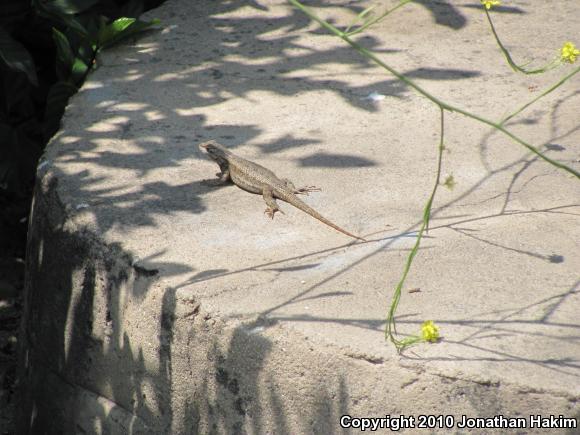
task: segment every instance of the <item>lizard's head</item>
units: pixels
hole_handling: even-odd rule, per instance
[[[199,147],[205,150],[212,159],[217,160],[223,159],[228,153],[228,151],[226,148],[214,141],[206,141],[208,142],[200,143]]]

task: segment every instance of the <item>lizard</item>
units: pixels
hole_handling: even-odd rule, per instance
[[[258,164],[235,155],[225,147],[213,140],[199,144],[199,148],[206,151],[210,158],[218,164],[220,172],[216,174],[221,182],[231,181],[240,188],[249,192],[262,195],[267,207],[264,213],[273,220],[276,212],[284,213],[278,206],[276,199],[282,200],[288,203],[334,229],[348,236],[363,241],[367,240],[347,231],[330,221],[300,199],[297,195],[301,194],[308,195],[309,192],[322,190],[313,186],[296,188],[290,180],[278,178],[272,171]]]

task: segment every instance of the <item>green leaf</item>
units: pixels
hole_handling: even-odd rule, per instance
[[[79,13],[84,11],[96,4],[100,0],[51,0],[49,1],[45,1],[45,4],[50,5],[49,7],[55,10],[57,10],[64,14],[70,15]]]
[[[25,73],[29,81],[37,87],[38,83],[34,61],[24,46],[14,39],[0,26],[0,57],[9,68],[13,70]]]
[[[74,55],[69,42],[66,36],[61,32],[57,29],[53,27],[53,39],[56,45],[57,49],[57,54],[58,58],[62,63],[66,69],[70,70],[72,68],[74,61]]]
[[[352,27],[362,20],[370,13],[376,8],[376,4],[365,9],[355,17],[355,18],[345,30],[346,31],[343,32],[348,33]],[[370,18],[369,16],[369,21],[372,16],[372,14]]]
[[[88,41],[84,41],[84,42],[79,48],[77,53],[77,57],[83,61],[86,65],[90,65],[95,56],[96,49],[96,45],[88,43]]]
[[[364,10],[359,14],[357,16],[358,19],[362,19],[368,14],[375,9],[377,5],[374,5],[369,7]]]
[[[120,34],[136,21],[136,18],[130,18],[124,17],[116,20],[109,24],[106,24],[99,29],[97,40],[97,44],[99,47],[103,47],[111,45],[115,43],[115,41],[120,39]]]
[[[83,83],[85,76],[86,78],[87,71],[89,67],[83,60],[79,58],[75,58],[72,68],[72,79],[75,85],[80,87]]]
[[[98,37],[98,44],[99,48],[109,47],[128,37],[140,32],[154,25],[159,24],[159,20],[153,20],[149,22],[139,20],[134,18],[122,17],[105,26],[100,29]]]
[[[54,5],[51,3],[46,3],[40,0],[33,0],[33,6],[39,15],[61,24],[72,29],[80,35],[85,37],[88,36],[88,32],[80,22],[72,15],[66,13],[59,9],[58,5]]]

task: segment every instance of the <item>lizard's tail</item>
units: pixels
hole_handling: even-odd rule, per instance
[[[304,202],[295,196],[291,198],[279,198],[293,205],[321,222],[346,235],[355,239],[366,242],[367,240],[361,237],[351,233],[347,231],[330,221]]]

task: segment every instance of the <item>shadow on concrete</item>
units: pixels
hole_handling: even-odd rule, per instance
[[[62,160],[80,168],[89,165],[132,172],[125,185],[101,187],[104,180],[82,169],[72,174],[62,175],[72,196],[88,200],[76,207],[88,206],[96,212],[96,226],[101,233],[114,228],[155,227],[153,216],[182,212],[198,214],[206,210],[201,196],[213,189],[197,182],[170,185],[165,182],[143,182],[136,188],[134,180],[164,168],[173,169],[186,166],[190,160],[201,156],[195,144],[205,139],[216,138],[233,147],[254,139],[260,134],[259,124],[243,125],[213,125],[195,110],[200,107],[219,104],[233,98],[253,99],[250,94],[259,91],[282,95],[333,90],[355,107],[374,112],[377,107],[363,97],[376,90],[390,97],[404,98],[410,90],[396,79],[387,79],[359,88],[349,86],[346,82],[311,73],[299,76],[293,74],[305,69],[317,71],[337,62],[364,70],[371,64],[346,46],[320,51],[301,46],[294,36],[286,35],[268,38],[271,32],[282,29],[303,29],[311,22],[297,10],[281,18],[223,17],[244,5],[240,3],[202,2],[191,5],[191,12],[197,14],[199,44],[184,43],[177,46],[181,53],[175,58],[184,60],[158,68],[160,62],[154,46],[132,53],[136,60],[123,66],[114,82],[125,89],[132,104],[115,104],[109,89],[83,91],[91,94],[85,100],[102,109],[99,119],[84,120],[88,126],[82,138],[69,134],[66,129],[61,131],[60,155],[67,155]],[[374,166],[376,162],[356,156],[317,152],[300,160],[298,164],[306,167],[349,168]],[[448,69],[420,68],[405,72],[411,77],[429,80],[458,80],[478,76],[480,72]],[[173,95],[173,99],[160,98],[155,101],[140,98],[135,92],[136,83],[149,82],[161,88],[167,81],[180,82],[180,95]],[[304,147],[320,141],[309,136],[285,136],[257,145],[265,153],[277,153],[289,148]],[[460,12],[450,4],[425,2],[421,5],[432,11],[438,24],[458,28],[466,24],[456,25]],[[138,152],[103,150],[100,145],[104,141],[129,141],[137,146]],[[142,137],[141,130],[152,125],[159,131],[158,137]],[[163,133],[170,130],[183,132],[168,137]],[[172,30],[179,41],[181,34],[178,27]],[[366,40],[365,44],[371,49],[378,43]],[[111,74],[115,74],[117,66],[109,66]],[[265,8],[257,3],[251,3],[258,10]],[[294,51],[302,54],[288,56],[284,54]],[[166,106],[166,101],[176,102],[175,106]],[[165,92],[175,92],[172,87]]]
[[[179,312],[175,289],[157,287],[157,274],[141,271],[133,265],[134,259],[115,244],[105,245],[90,232],[81,230],[70,232],[65,229],[69,217],[58,207],[57,182],[51,182],[43,193],[37,192],[33,209],[33,225],[29,234],[28,271],[22,336],[23,346],[19,376],[23,388],[19,391],[18,433],[176,433],[241,433],[250,429],[255,433],[265,433],[273,427],[281,434],[293,434],[286,419],[293,418],[293,428],[301,417],[293,406],[291,412],[276,372],[262,371],[272,345],[268,338],[249,332],[247,327],[238,327],[229,332],[220,327],[208,328],[210,318],[202,315],[195,301],[188,301],[190,309]],[[311,418],[304,425],[318,434],[335,425],[340,415],[347,413],[348,405],[343,379],[329,375],[327,390],[318,391],[314,400],[320,407],[304,414]],[[157,342],[148,344],[156,349],[157,369],[152,369],[145,341],[135,346],[126,330],[131,322],[140,322],[130,312],[129,306],[139,307],[144,293],[161,291],[162,309],[157,317],[143,319],[143,323],[159,323]],[[185,408],[174,409],[171,400],[177,394],[187,397]],[[176,333],[181,343],[187,342],[188,348],[175,347]]]
[[[177,62],[153,73],[149,67],[160,63],[155,46],[135,53],[137,61],[128,65],[128,76],[120,76],[115,81],[126,87],[133,107],[111,103],[111,92],[105,89],[88,97],[94,105],[102,108],[102,117],[89,122],[83,138],[67,136],[66,128],[60,133],[68,140],[62,145],[62,152],[70,163],[80,167],[92,164],[107,168],[132,171],[143,177],[154,170],[178,168],[201,156],[194,143],[211,138],[222,140],[234,147],[255,138],[260,132],[259,124],[247,125],[213,125],[201,114],[196,113],[196,108],[219,104],[231,98],[251,98],[250,93],[260,91],[283,95],[331,90],[339,94],[355,107],[370,111],[376,110],[375,106],[363,97],[376,90],[390,97],[404,98],[409,90],[396,79],[386,79],[361,88],[348,86],[346,82],[313,74],[297,76],[291,74],[306,69],[315,71],[337,62],[364,70],[370,63],[347,47],[316,51],[299,45],[295,37],[288,35],[262,40],[271,32],[282,29],[305,29],[311,22],[296,9],[289,15],[275,19],[230,17],[222,16],[241,7],[242,3],[202,2],[191,6],[193,12],[199,15],[197,37],[203,44],[180,44],[182,63]],[[68,177],[67,186],[75,198],[87,198],[87,205],[96,210],[97,228],[103,233],[115,226],[128,229],[138,226],[155,226],[153,217],[157,214],[205,212],[202,196],[212,190],[202,183],[187,183],[172,185],[162,182],[141,183],[136,190],[132,178],[123,186],[100,188],[102,180],[83,169]],[[374,166],[375,162],[358,156],[316,152],[297,162],[304,167],[350,168]],[[160,87],[167,81],[180,82],[182,95],[176,98],[177,106],[166,106],[163,98],[157,101],[138,100],[131,76],[139,83],[148,82]],[[466,20],[456,7],[446,2],[419,2],[421,6],[430,9],[437,24],[456,29],[466,26]],[[478,76],[480,72],[449,69],[419,68],[405,73],[410,77],[431,80],[458,80]],[[307,136],[285,136],[257,145],[265,153],[275,153],[290,148],[309,146],[320,141]],[[103,140],[116,141],[130,141],[138,145],[139,151],[130,153],[98,150]],[[144,125],[154,124],[159,131],[159,137],[142,137],[140,133]],[[110,121],[107,132],[95,126],[101,121]],[[165,136],[163,131],[181,129],[183,133]],[[303,53],[289,57],[283,54],[293,50]],[[259,11],[265,8],[258,3],[250,3]],[[179,27],[174,30],[176,40],[181,36]],[[365,40],[371,50],[377,42]],[[311,4],[324,7],[323,2]],[[175,274],[184,267],[178,266]]]
[[[493,13],[504,14],[515,14],[519,15],[527,13],[519,7],[510,6],[502,5],[498,5],[493,7]],[[465,8],[476,9],[481,9],[482,7],[481,2],[461,6]]]
[[[131,267],[131,257],[114,244],[106,246],[91,233],[80,229],[74,233],[66,230],[67,216],[56,192],[56,183],[52,182],[42,194],[37,184],[28,242],[24,311],[21,336],[22,348],[19,377],[21,385],[17,418],[18,433],[91,433],[101,431],[111,433],[144,433],[160,411],[172,412],[167,393],[170,379],[161,372],[157,376],[145,367],[141,349],[134,349],[128,336],[121,332],[126,297],[132,299],[134,290],[138,294],[148,288],[151,279]],[[153,410],[145,403],[144,382],[156,384],[153,393],[160,409]]]
[[[530,363],[547,369],[556,375],[561,374],[580,378],[580,359],[569,357],[556,358],[552,357],[536,358],[523,357],[498,345],[496,340],[493,345],[483,344],[477,340],[484,340],[490,338],[500,339],[512,336],[519,336],[523,339],[533,337],[539,344],[549,339],[560,342],[562,346],[567,346],[571,343],[580,344],[580,324],[563,322],[558,319],[557,311],[564,303],[580,293],[580,280],[572,284],[569,289],[565,292],[525,304],[516,309],[507,309],[478,313],[468,320],[455,320],[437,319],[437,323],[443,325],[459,325],[468,329],[473,329],[473,333],[467,334],[461,341],[455,341],[442,338],[447,342],[465,348],[478,355],[473,357],[455,355],[419,357],[411,355],[408,351],[403,353],[405,359],[428,361],[480,361],[522,363]],[[500,316],[495,319],[485,319],[490,315]],[[529,326],[540,327],[535,331],[530,331]],[[538,311],[542,311],[543,315],[537,316]],[[399,323],[410,323],[406,319]],[[551,329],[558,333],[550,333]],[[416,322],[418,327],[421,322]]]
[[[300,165],[304,167],[314,167],[337,168],[345,168],[366,167],[377,166],[372,160],[356,156],[325,153],[316,153],[300,160]]]

